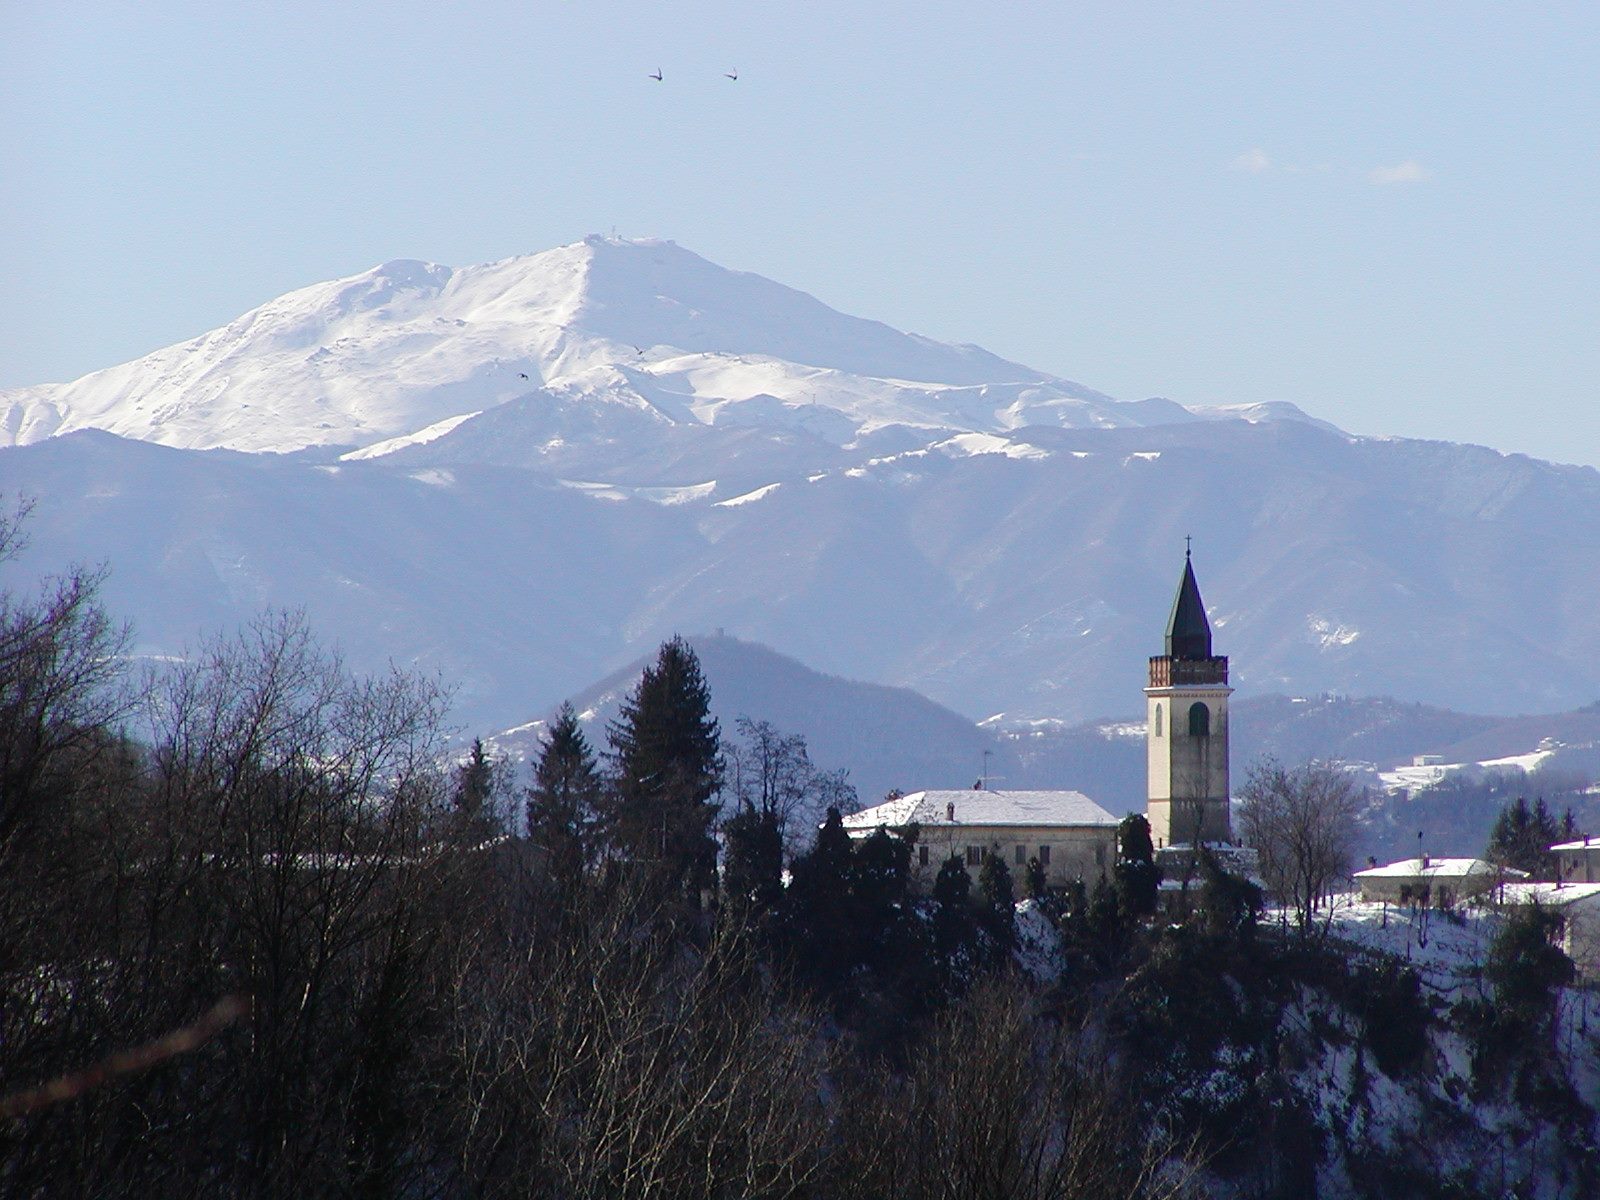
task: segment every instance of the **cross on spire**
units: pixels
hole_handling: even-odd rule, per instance
[[[1186,550],[1186,559],[1191,558],[1192,548],[1192,537],[1188,535],[1185,536]]]

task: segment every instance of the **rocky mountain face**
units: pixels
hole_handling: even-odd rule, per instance
[[[1599,695],[1600,629],[1591,600],[1600,529],[1600,472],[1442,443],[1350,437],[1288,405],[1194,411],[1162,399],[1126,403],[967,346],[947,346],[840,313],[774,282],[720,268],[671,243],[594,239],[541,254],[460,270],[406,261],[290,294],[198,339],[71,383],[0,393],[0,488],[38,496],[30,551],[0,578],[14,584],[73,560],[110,562],[107,602],[135,622],[142,652],[175,654],[202,629],[232,625],[264,605],[296,606],[358,666],[416,665],[457,683],[460,719],[483,730],[519,721],[650,651],[666,635],[724,629],[834,674],[912,688],[966,717],[1081,719],[1137,709],[1146,656],[1157,651],[1186,533],[1193,534],[1201,585],[1239,693],[1385,694],[1456,709],[1504,713],[1572,708]]]

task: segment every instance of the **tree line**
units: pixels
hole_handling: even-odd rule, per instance
[[[1280,1046],[1279,1016],[1305,986],[1343,989],[1386,1070],[1413,1071],[1436,1020],[1410,972],[1349,964],[1330,948],[1272,940],[1257,929],[1263,895],[1202,857],[1186,910],[1158,910],[1159,877],[1143,817],[1124,820],[1110,877],[1051,892],[1034,865],[1018,879],[992,854],[975,880],[957,859],[942,864],[926,897],[911,886],[915,830],[851,838],[841,817],[855,802],[846,780],[812,765],[802,740],[750,719],[724,738],[692,647],[678,638],[662,645],[596,748],[570,705],[557,712],[521,774],[478,742],[453,766],[446,753],[447,695],[436,681],[401,672],[354,674],[293,615],[275,614],[147,672],[129,666],[130,635],[99,606],[95,573],[70,572],[31,597],[0,597],[0,1193],[19,1196],[708,1197],[1162,1197],[1189,1194],[1208,1171],[1265,1194],[1295,1195],[1322,1152],[1304,1138],[1317,1117],[1264,1062]],[[1502,1066],[1516,1031],[1549,1031],[1549,990],[1564,978],[1538,929],[1521,932],[1495,969],[1518,1021],[1491,1021]],[[1066,970],[1038,981],[1017,966],[1019,893],[1057,938]],[[0,554],[17,550],[18,525],[0,522]],[[1235,1082],[1216,1092],[1220,1061]]]
[[[130,633],[100,607],[96,573],[73,571],[33,595],[0,600],[0,1193],[19,1196],[877,1196],[882,1194],[1156,1196],[1173,1192],[1164,1144],[1137,1137],[1102,1063],[1069,1032],[1038,1023],[1035,996],[1010,984],[997,950],[1000,906],[948,896],[935,930],[908,897],[906,844],[882,834],[859,845],[844,835],[838,812],[852,800],[843,779],[811,767],[801,742],[755,722],[724,747],[692,649],[676,638],[663,646],[595,752],[570,707],[555,716],[523,781],[480,744],[454,769],[445,756],[446,693],[437,682],[395,670],[375,678],[354,674],[293,615],[276,614],[145,671],[132,666]],[[18,525],[1,523],[0,549],[18,549]]]

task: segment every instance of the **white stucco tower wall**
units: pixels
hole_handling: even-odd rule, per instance
[[[1186,556],[1184,574],[1175,597],[1166,635],[1166,653],[1149,659],[1149,685],[1147,689],[1147,816],[1156,848],[1193,842],[1231,843],[1229,757],[1228,658],[1212,655],[1210,629],[1191,564]]]

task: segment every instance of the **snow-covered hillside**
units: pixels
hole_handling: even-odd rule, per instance
[[[718,267],[671,243],[593,239],[540,254],[457,270],[404,261],[285,296],[202,338],[72,383],[5,394],[1,488],[38,496],[30,554],[4,573],[14,585],[74,559],[112,564],[107,601],[136,624],[142,651],[172,654],[202,629],[236,625],[264,605],[299,607],[360,666],[413,663],[457,683],[461,718],[478,729],[504,728],[648,652],[665,636],[723,628],[834,674],[912,688],[964,715],[1079,720],[1138,704],[1144,657],[1157,650],[1186,534],[1193,534],[1204,594],[1240,692],[1387,694],[1459,709],[1551,712],[1600,696],[1600,633],[1592,600],[1600,473],[1444,443],[1350,437],[1286,404],[1188,410],[1169,400],[1123,402],[970,347],[945,345],[846,315],[774,282]]]
[[[528,424],[519,432],[522,451],[603,431],[607,437],[650,439],[673,425],[793,428],[838,444],[889,426],[956,431],[1000,430],[1038,423],[1098,427],[1196,419],[1171,401],[1129,405],[973,347],[947,345],[836,312],[811,297],[753,274],[728,271],[672,243],[593,238],[554,250],[461,269],[403,259],[284,295],[198,338],[69,383],[0,392],[0,437],[17,444],[89,427],[182,448],[288,452],[314,446],[352,449],[368,455],[441,435],[462,419],[520,398]],[[1262,409],[1250,418],[1294,416]]]

